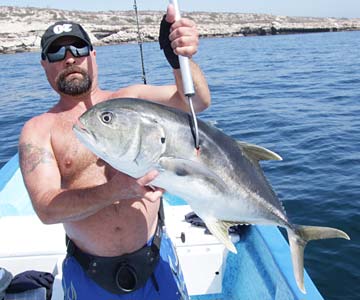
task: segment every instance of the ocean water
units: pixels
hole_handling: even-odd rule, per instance
[[[195,59],[201,66],[207,78],[212,94],[212,106],[198,117],[212,122],[234,138],[264,146],[280,154],[284,160],[262,163],[265,173],[285,207],[293,223],[337,227],[347,232],[353,240],[328,240],[309,243],[305,253],[305,267],[325,299],[353,300],[360,299],[360,248],[359,244],[360,204],[360,32],[340,32],[315,34],[215,39],[203,39]],[[17,141],[22,125],[31,117],[47,110],[59,99],[50,88],[40,64],[40,53],[0,55],[0,168],[17,152]],[[134,83],[141,83],[140,55],[137,44],[97,47],[100,85],[105,89],[114,89]],[[156,43],[148,43],[143,45],[148,84],[167,84],[173,82],[172,74]]]

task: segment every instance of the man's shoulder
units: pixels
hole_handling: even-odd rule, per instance
[[[22,136],[30,136],[34,135],[41,136],[50,132],[50,130],[55,118],[53,114],[47,112],[33,117],[26,122],[23,127],[22,132]]]
[[[29,125],[33,126],[40,125],[45,126],[45,127],[51,123],[55,120],[55,115],[53,114],[49,111],[33,117],[26,122],[25,125]]]
[[[138,98],[139,94],[139,90],[140,92],[145,87],[146,89],[146,86],[142,84],[134,84],[136,85],[132,85],[124,87],[121,88],[116,91],[112,92],[110,97],[109,98],[109,99],[116,98]]]

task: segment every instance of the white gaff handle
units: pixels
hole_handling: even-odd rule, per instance
[[[195,92],[192,77],[190,68],[189,59],[186,57],[179,55],[179,61],[182,78],[184,91],[184,94],[189,97],[195,95]],[[175,19],[176,21],[180,19],[181,17],[179,8],[177,0],[169,0],[169,3],[173,5],[175,9]]]

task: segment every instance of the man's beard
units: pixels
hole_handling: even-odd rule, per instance
[[[81,95],[87,93],[91,89],[92,81],[90,77],[87,72],[80,68],[76,66],[71,66],[61,72],[58,76],[56,82],[59,91],[64,94],[68,95],[75,96]],[[67,76],[75,72],[82,74],[82,79],[74,78],[68,79]]]

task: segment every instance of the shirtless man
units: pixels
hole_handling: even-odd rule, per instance
[[[174,69],[175,85],[162,86],[136,85],[121,88],[116,91],[104,91],[98,87],[98,71],[96,61],[96,53],[87,34],[79,24],[65,21],[56,23],[48,28],[42,38],[42,64],[51,87],[61,96],[58,103],[47,112],[31,119],[24,125],[19,142],[20,163],[22,174],[34,208],[42,222],[46,224],[63,223],[67,235],[68,253],[63,265],[63,285],[66,299],[123,299],[172,300],[186,298],[186,289],[182,289],[178,278],[173,278],[174,271],[169,267],[168,258],[173,256],[168,238],[163,236],[159,247],[158,212],[163,190],[146,186],[158,175],[155,171],[150,172],[140,179],[134,179],[113,169],[80,144],[72,132],[72,127],[80,115],[95,104],[112,98],[129,97],[147,99],[188,111],[187,99],[183,96],[180,69]],[[161,22],[162,32],[168,24],[168,45],[162,41],[162,46],[169,62],[176,68],[176,54],[192,57],[197,51],[198,43],[198,33],[194,22],[184,18],[175,22],[175,15],[173,7],[169,5],[165,22]],[[194,62],[190,60],[196,94],[193,98],[195,110],[200,111],[208,107],[210,103],[210,95],[206,81],[200,69]],[[118,261],[125,255],[129,255],[129,266],[120,272]],[[143,258],[142,249],[151,249],[150,262]],[[140,271],[135,267],[139,259],[143,266]],[[134,259],[132,253],[141,254]],[[89,264],[94,265],[94,269],[88,269]],[[151,265],[154,260],[158,263]]]

